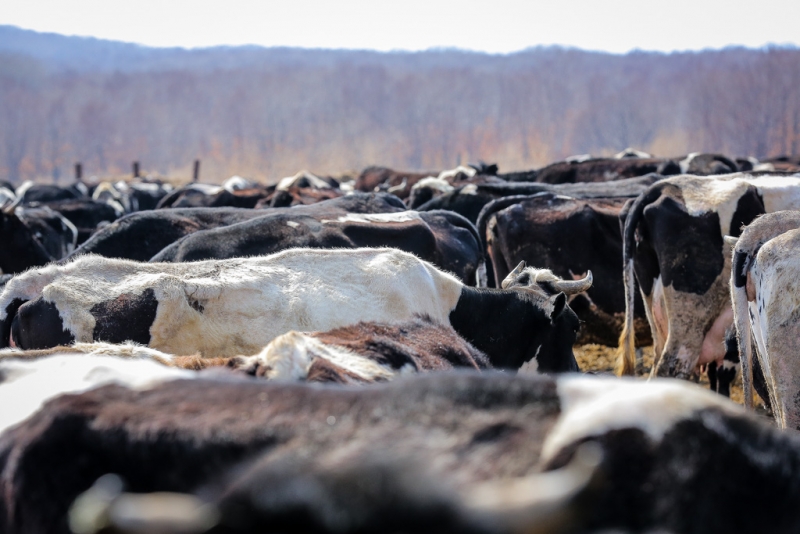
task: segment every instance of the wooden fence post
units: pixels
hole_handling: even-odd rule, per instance
[[[75,163],[75,178],[77,182],[81,182],[82,180],[82,165],[79,161],[78,163]]]
[[[192,180],[193,182],[197,182],[199,178],[200,163],[200,159],[194,161],[193,172],[193,176]]]
[[[133,177],[135,178],[139,178],[140,174],[139,162],[134,160],[133,165]]]

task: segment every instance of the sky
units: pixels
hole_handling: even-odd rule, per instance
[[[435,48],[456,48],[504,54],[539,45],[559,45],[618,53],[634,50],[662,51],[716,49],[731,45],[758,47],[768,44],[800,44],[800,0],[462,0],[454,1],[432,0],[282,0],[0,0],[0,23],[39,31],[102,38],[160,47],[199,47],[252,44],[274,46],[414,51]]]

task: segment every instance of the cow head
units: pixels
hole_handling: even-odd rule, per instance
[[[3,245],[0,254],[0,270],[6,274],[14,274],[19,273],[31,267],[45,265],[53,259],[33,233],[14,212],[20,200],[0,209],[0,235]]]
[[[502,289],[508,289],[516,287],[525,287],[548,296],[563,293],[569,297],[587,291],[592,285],[594,279],[590,270],[583,279],[567,281],[558,277],[548,269],[539,269],[532,267],[526,267],[525,261],[521,261],[515,268],[501,283]]]
[[[503,281],[501,285],[502,289],[515,289],[529,294],[538,304],[549,318],[551,325],[543,339],[531,344],[525,364],[520,369],[524,371],[531,370],[551,372],[577,371],[577,365],[571,352],[579,326],[579,321],[576,315],[568,306],[568,298],[585,291],[591,287],[593,279],[590,271],[583,279],[567,281],[558,277],[549,270],[528,267],[523,260]]]

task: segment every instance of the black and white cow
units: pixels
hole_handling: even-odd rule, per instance
[[[623,234],[623,276],[626,298],[626,319],[621,338],[617,372],[623,375],[634,372],[633,312],[634,274],[641,290],[654,342],[655,358],[653,373],[663,376],[688,377],[695,373],[697,366],[715,362],[721,366],[725,351],[724,338],[726,330],[733,322],[729,288],[731,253],[723,237],[740,235],[742,227],[762,213],[800,207],[800,177],[767,175],[759,176],[741,173],[715,177],[678,176],[656,183],[633,203],[627,216]]]
[[[548,298],[528,289],[478,289],[465,286],[459,279],[408,253],[395,249],[292,249],[268,256],[182,263],[143,263],[83,255],[70,263],[31,270],[8,281],[0,296],[0,344],[25,349],[41,349],[78,342],[103,341],[113,343],[132,341],[175,355],[208,354],[221,357],[254,354],[278,336],[291,330],[323,331],[363,321],[402,321],[424,313],[439,323],[452,325],[455,331],[487,355],[497,367],[517,369],[534,359],[551,362],[548,371],[577,371],[572,349],[579,323],[562,293]]]
[[[260,217],[266,214],[291,213],[301,215],[328,213],[330,217],[338,217],[350,213],[368,214],[373,213],[391,213],[404,211],[406,206],[394,195],[382,193],[355,193],[348,196],[306,207],[300,206],[292,209],[256,210],[240,208],[177,208],[137,213],[125,216],[100,230],[74,252],[73,257],[88,254],[141,261],[148,261],[159,252],[181,238],[195,232],[225,226]]]
[[[799,295],[800,271],[797,266],[800,255],[800,211],[780,211],[761,216],[745,228],[735,246],[730,287],[742,366],[745,403],[747,407],[752,407],[753,362],[752,347],[756,348],[757,364],[765,382],[768,395],[766,399],[772,410],[778,424],[782,428],[800,429],[800,372],[796,362],[800,341]]]
[[[366,388],[327,387],[205,376],[134,360],[104,364],[93,357],[71,367],[60,361],[1,362],[3,382],[0,392],[12,408],[19,390],[33,401],[6,418],[0,437],[0,529],[9,534],[33,532],[67,533],[69,506],[102,475],[115,472],[133,493],[174,492],[204,494],[219,511],[204,527],[218,526],[220,532],[315,529],[325,532],[395,532],[398,524],[415,531],[442,528],[440,521],[450,518],[448,531],[486,532],[473,514],[466,523],[453,522],[453,508],[425,508],[420,501],[432,504],[430,489],[446,483],[456,500],[474,511],[500,506],[491,518],[501,532],[540,531],[535,521],[524,528],[507,521],[544,487],[552,487],[557,481],[541,477],[570,463],[585,442],[594,442],[602,453],[589,489],[568,516],[572,533],[604,530],[715,533],[795,532],[800,528],[800,517],[794,505],[800,497],[800,437],[783,433],[720,396],[684,382],[669,380],[640,381],[593,377],[514,377],[498,373],[428,373]],[[414,518],[397,517],[395,485],[380,465],[409,473],[417,483],[400,494],[416,503]],[[57,392],[84,391],[54,397],[53,383]],[[87,373],[93,364],[106,372]],[[25,368],[38,364],[38,373]]]
[[[475,284],[477,270],[483,259],[481,242],[476,230],[471,223],[459,215],[445,210],[425,212],[405,211],[386,213],[352,213],[340,207],[341,203],[333,204],[329,202],[281,211],[269,210],[260,217],[234,224],[195,232],[178,240],[154,256],[152,262],[180,262],[264,255],[295,247],[324,248],[392,247],[412,253],[444,270],[454,274],[465,283]]]
[[[426,316],[416,316],[409,320],[398,323],[361,322],[324,332],[289,332],[276,338],[257,355],[240,358],[227,366],[273,380],[300,380],[308,382],[330,382],[346,384],[362,384],[389,380],[408,373],[449,370],[459,368],[485,371],[494,367],[489,358],[458,335],[449,324],[438,323]],[[524,370],[548,372],[553,363],[533,358]]]

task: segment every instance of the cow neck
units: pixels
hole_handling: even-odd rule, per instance
[[[486,354],[494,367],[517,370],[524,363],[528,347],[525,337],[531,330],[534,319],[532,306],[519,292],[496,289],[464,286],[456,306],[449,315],[450,323],[457,332],[474,346]]]

